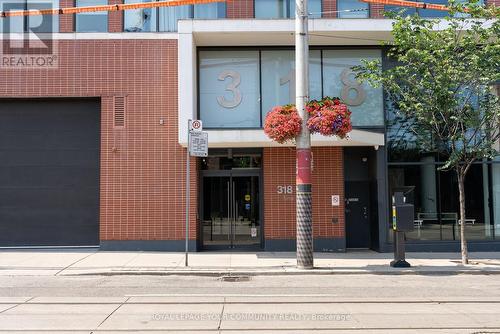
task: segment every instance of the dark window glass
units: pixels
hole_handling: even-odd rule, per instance
[[[226,7],[225,3],[208,3],[210,4],[190,5],[174,7],[163,7],[159,9],[159,31],[178,31],[178,20],[187,19],[217,19],[226,17]]]
[[[401,15],[407,16],[416,14],[416,9],[414,8],[406,7],[392,6],[386,5],[388,6],[384,6],[384,11],[389,12],[401,13]]]
[[[142,9],[128,10],[124,11],[124,31],[129,32],[155,32],[157,29],[157,8],[144,8]],[[125,0],[125,3],[136,3],[140,1],[134,0]],[[150,2],[144,0],[141,2]]]
[[[225,156],[211,156],[202,159],[202,170],[222,170],[241,169],[243,168],[248,169],[257,168],[261,168],[262,164],[261,157],[260,155],[249,155],[245,156],[235,156],[231,157]]]
[[[222,2],[217,3],[212,3],[196,5],[194,7],[194,19],[218,19],[226,17],[226,3]]]
[[[418,9],[417,11],[419,15],[419,16],[427,18],[437,18],[444,17],[448,15],[448,12],[444,11],[435,10],[429,9]],[[448,5],[448,1],[446,0],[432,0],[428,3],[444,5]]]
[[[59,32],[59,23],[58,16],[50,15],[34,15],[32,16],[26,16],[8,17],[0,19],[0,32],[9,33],[19,33],[23,32],[44,33]],[[20,10],[39,9],[37,10],[46,9],[53,9],[59,7],[59,0],[46,0],[38,2],[29,2],[25,0],[0,0],[0,11]]]
[[[402,15],[412,15],[417,14],[422,17],[427,18],[440,18],[444,17],[448,15],[448,11],[443,11],[430,9],[412,8],[407,7],[391,6],[384,6],[384,10],[389,12],[402,12]],[[424,2],[434,4],[444,5],[448,5],[448,0],[431,0],[429,1],[419,0],[419,2]],[[463,14],[455,14],[458,16],[466,16]],[[466,1],[464,0],[459,0],[458,3]],[[482,0],[478,3],[484,3]]]
[[[387,140],[388,158],[389,162],[421,162],[428,161],[429,156],[437,156],[437,152],[430,152],[426,145],[430,144],[428,142],[424,143],[423,140],[425,138],[423,132],[416,136],[414,127],[411,120],[406,119],[405,117],[396,111],[391,102],[386,99],[385,104],[385,108],[387,112]],[[437,162],[439,161],[436,157],[433,162]]]
[[[286,0],[255,0],[255,18],[261,19],[280,18],[287,18],[290,14],[286,12],[289,11]]]
[[[96,12],[82,13],[76,14],[76,32],[108,32],[108,15],[106,11],[102,11],[100,12]],[[89,6],[107,5],[107,0],[77,0],[76,4],[78,7]]]
[[[188,19],[193,17],[193,6],[189,5],[184,6],[168,7],[163,7],[159,8],[159,31],[177,31],[177,26],[178,20],[183,19]]]
[[[262,19],[292,18],[295,17],[295,0],[255,0],[254,4],[255,12],[255,18]],[[310,18],[317,18],[321,17],[321,0],[310,0],[308,4],[308,10],[310,14]]]

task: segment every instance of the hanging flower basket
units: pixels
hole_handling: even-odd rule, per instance
[[[319,133],[325,136],[332,136],[334,135],[342,139],[347,137],[349,132],[352,130],[351,118],[351,114],[346,105],[341,102],[339,98],[326,97],[320,101],[314,100],[310,101],[307,105],[307,111],[309,115],[309,119],[307,125],[311,133]]]
[[[264,131],[267,136],[273,140],[282,144],[294,140],[296,136],[300,133],[302,120],[299,115],[294,105],[287,105],[283,106],[276,106],[267,114],[264,125]]]

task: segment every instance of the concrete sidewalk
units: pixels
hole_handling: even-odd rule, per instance
[[[463,267],[460,262],[460,255],[456,253],[407,253],[407,259],[413,267],[407,269],[391,268],[389,264],[392,254],[369,251],[352,251],[345,253],[315,253],[315,269],[306,271],[295,268],[295,253],[281,252],[255,252],[251,253],[233,252],[211,252],[189,253],[189,267],[184,267],[184,254],[168,252],[106,252],[92,249],[66,250],[0,250],[0,275],[47,275],[52,276],[63,275],[193,275],[220,276],[225,275],[286,275],[309,274],[463,274],[500,274],[500,253],[471,253],[471,264]]]

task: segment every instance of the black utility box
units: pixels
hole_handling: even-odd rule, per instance
[[[408,232],[413,231],[414,227],[414,207],[412,204],[408,204],[400,204],[395,206],[395,230],[402,232]]]

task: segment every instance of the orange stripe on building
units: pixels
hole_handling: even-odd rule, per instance
[[[170,7],[187,5],[202,4],[218,2],[226,2],[231,0],[175,0],[173,1],[164,1],[141,3],[107,5],[93,6],[73,7],[49,9],[33,10],[27,10],[5,11],[0,12],[0,17],[26,16],[45,15],[51,15],[74,14],[89,12],[112,11],[120,11],[137,9],[161,7]]]
[[[418,2],[401,0],[360,0],[360,1],[368,3],[378,4],[389,5],[404,7],[411,7],[416,8],[429,9],[445,11],[449,11],[450,8],[444,5],[435,4]]]

